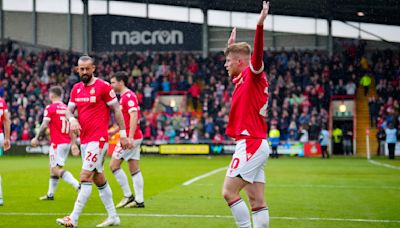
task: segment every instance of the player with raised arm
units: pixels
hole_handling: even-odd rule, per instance
[[[227,172],[223,187],[223,196],[230,207],[238,227],[252,227],[252,224],[247,206],[240,196],[240,191],[244,189],[248,197],[252,210],[252,219],[254,227],[269,227],[269,213],[264,198],[264,191],[265,183],[264,168],[270,152],[270,148],[266,139],[267,135],[267,127],[265,119],[267,113],[268,97],[268,81],[264,72],[263,55],[263,29],[264,21],[268,14],[270,4],[264,1],[257,25],[254,41],[254,50],[252,54],[250,45],[246,43],[235,43],[236,35],[236,29],[233,30],[229,39],[227,48],[225,52],[226,60],[225,67],[235,86],[232,96],[232,101],[226,134],[235,139],[236,143],[235,152]]]
[[[113,153],[110,163],[110,168],[117,180],[123,191],[124,195],[123,199],[116,205],[116,208],[127,207],[144,208],[144,202],[143,191],[144,183],[142,174],[139,168],[140,152],[140,146],[143,139],[142,133],[139,126],[140,113],[140,109],[138,104],[138,100],[135,93],[125,86],[128,84],[128,74],[125,72],[117,72],[111,79],[111,85],[116,93],[120,94],[120,104],[126,127],[126,133],[128,137],[133,139],[134,145],[133,149],[122,150],[119,143]],[[132,179],[135,196],[133,196],[125,173],[121,168],[121,164],[124,160],[127,161]]]
[[[49,152],[50,166],[50,175],[48,191],[46,195],[39,198],[41,200],[54,200],[54,193],[57,187],[60,176],[64,181],[73,186],[77,191],[80,187],[79,182],[75,179],[71,173],[63,168],[71,147],[73,155],[79,155],[79,149],[75,142],[76,136],[70,133],[70,126],[68,121],[65,116],[67,105],[61,102],[62,98],[63,90],[60,86],[52,86],[49,91],[49,97],[51,102],[52,103],[45,108],[43,120],[38,133],[31,141],[31,145],[35,147],[39,145],[39,138],[48,127],[50,131],[50,148]]]
[[[10,143],[10,131],[11,125],[10,114],[7,108],[7,106],[5,101],[1,96],[0,98],[0,149],[2,149],[5,151],[9,150],[11,146]],[[2,206],[4,202],[3,203],[2,184],[2,180],[0,175],[0,206]]]
[[[71,215],[56,219],[57,223],[66,227],[77,227],[79,218],[92,192],[92,182],[94,182],[98,188],[100,197],[108,213],[107,219],[102,223],[97,225],[97,227],[103,227],[116,225],[120,225],[120,219],[117,214],[113,202],[111,189],[103,173],[103,167],[104,159],[108,146],[108,126],[110,118],[110,110],[113,110],[115,117],[120,129],[120,144],[123,149],[127,149],[132,147],[132,140],[128,139],[126,135],[124,120],[117,98],[110,84],[94,76],[95,67],[94,60],[88,56],[81,56],[78,61],[77,70],[82,82],[75,84],[71,91],[70,99],[67,110],[66,116],[70,123],[70,127],[73,132],[80,136],[81,142],[81,150],[83,162],[82,170],[80,175],[81,187]],[[73,113],[76,109],[78,114],[78,119],[75,118]]]

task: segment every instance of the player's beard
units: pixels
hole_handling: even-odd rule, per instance
[[[89,83],[93,76],[94,75],[92,75],[85,74],[81,76],[81,81],[85,84]]]

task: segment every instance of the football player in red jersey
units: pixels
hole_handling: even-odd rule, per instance
[[[75,84],[71,91],[70,99],[67,110],[66,116],[70,123],[70,127],[73,132],[80,135],[83,164],[80,176],[81,186],[73,211],[70,215],[56,220],[58,224],[68,227],[77,227],[79,217],[91,194],[92,190],[92,182],[94,182],[99,190],[100,197],[108,213],[108,218],[102,223],[97,225],[97,227],[103,227],[117,225],[121,224],[113,202],[111,189],[103,173],[103,164],[105,155],[108,148],[108,125],[110,118],[110,109],[114,112],[116,120],[119,126],[121,135],[120,142],[122,148],[127,149],[133,146],[132,140],[127,138],[123,116],[117,99],[114,91],[109,83],[94,76],[95,67],[94,60],[88,56],[81,56],[78,61],[77,70],[81,78],[81,82]],[[76,109],[78,113],[77,120],[73,114]]]
[[[265,183],[264,168],[270,152],[270,148],[267,139],[267,127],[265,119],[267,113],[268,97],[268,81],[264,72],[263,55],[263,49],[264,35],[263,26],[269,10],[269,3],[264,1],[257,25],[254,41],[254,50],[252,54],[250,45],[243,42],[239,43],[235,43],[236,37],[236,28],[232,31],[225,54],[226,58],[225,67],[235,86],[232,96],[232,101],[226,134],[236,141],[235,152],[227,172],[223,188],[223,196],[230,207],[238,227],[252,227],[249,211],[245,203],[240,196],[240,191],[244,189],[249,199],[250,204],[252,208],[252,219],[254,227],[269,227],[269,212],[264,199],[264,191]]]
[[[71,147],[74,155],[79,155],[79,149],[75,142],[76,135],[70,133],[70,126],[68,121],[65,116],[67,105],[61,102],[63,90],[60,86],[52,86],[49,91],[49,97],[52,103],[45,108],[43,120],[38,133],[36,135],[31,141],[31,145],[35,147],[39,145],[39,136],[43,134],[48,127],[50,131],[50,147],[49,151],[50,165],[50,175],[48,191],[46,195],[39,198],[41,200],[54,200],[54,193],[57,187],[59,178],[61,178],[77,190],[78,190],[80,186],[78,182],[69,171],[63,169],[66,160]]]
[[[0,99],[0,148],[6,151],[10,149],[10,132],[11,124],[10,115],[5,101],[1,96]],[[0,177],[0,206],[2,206],[4,202],[3,203],[2,184],[1,175]],[[4,126],[4,131],[3,129]]]
[[[128,207],[140,208],[144,208],[144,199],[143,192],[144,182],[142,174],[139,168],[140,152],[140,146],[143,140],[142,132],[139,125],[140,113],[140,109],[137,98],[135,93],[126,86],[129,78],[127,73],[121,71],[112,76],[111,81],[111,85],[116,93],[120,94],[120,104],[126,127],[126,133],[128,137],[133,139],[134,145],[132,149],[123,150],[118,143],[113,153],[110,163],[110,168],[117,180],[123,191],[124,195],[123,199],[116,205],[116,208]],[[128,163],[129,169],[132,179],[135,195],[132,194],[127,177],[121,168],[121,164],[124,160]]]

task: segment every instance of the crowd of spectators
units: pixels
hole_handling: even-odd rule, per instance
[[[108,80],[113,73],[121,70],[129,72],[130,76],[128,87],[137,93],[142,113],[140,123],[145,139],[160,142],[189,142],[213,141],[217,143],[228,140],[224,133],[228,119],[231,97],[234,87],[224,68],[224,53],[211,53],[206,59],[194,53],[138,53],[114,52],[103,54],[92,54],[96,61],[96,76]],[[328,120],[329,101],[332,95],[354,95],[362,72],[360,53],[355,49],[354,53],[348,53],[353,49],[345,49],[344,53],[337,53],[330,58],[327,53],[320,51],[266,51],[264,55],[265,68],[269,82],[269,111],[266,120],[269,126],[274,125],[281,133],[281,140],[299,140],[304,131],[308,132],[309,140],[318,140],[319,131]],[[74,83],[79,82],[79,77],[74,70],[79,54],[51,49],[38,52],[28,52],[14,44],[9,43],[2,46],[0,52],[0,96],[4,97],[11,112],[12,128],[12,141],[21,140],[28,140],[34,136],[42,119],[44,107],[50,102],[47,96],[48,89],[53,85],[61,85],[65,90],[64,102],[68,101],[70,91]],[[378,100],[385,101],[385,106],[378,105],[378,118],[389,108],[398,109],[398,92],[399,75],[398,58],[382,54],[374,56],[374,72],[384,72],[377,77],[379,94],[382,94]],[[151,111],[157,92],[183,91],[187,92],[189,99],[196,112],[185,112],[178,115],[157,114]],[[397,68],[397,74],[391,74],[391,77],[397,77],[397,81],[386,79],[389,62],[390,69]],[[397,90],[397,100],[392,97]]]
[[[400,130],[400,89],[400,59],[399,53],[389,50],[377,51],[371,55],[371,61],[368,65],[374,77],[376,85],[376,96],[369,97],[370,122],[372,127],[378,127],[378,129],[385,128],[390,124],[392,124],[394,128]]]

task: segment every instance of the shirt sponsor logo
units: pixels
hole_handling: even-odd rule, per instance
[[[83,97],[85,98],[75,98],[75,101],[78,102],[89,102],[89,98],[87,97]]]
[[[91,96],[90,98],[90,102],[93,103],[97,102],[96,101],[96,97],[95,96]]]
[[[59,114],[64,115],[66,112],[66,110],[56,110],[56,113]]]

